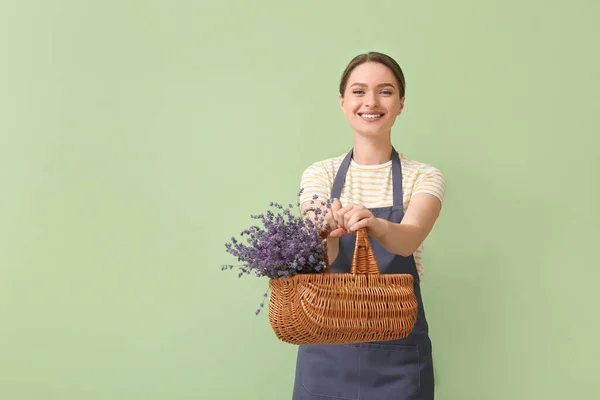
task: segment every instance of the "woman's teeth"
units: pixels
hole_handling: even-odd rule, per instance
[[[381,117],[383,115],[381,114],[362,114],[360,115],[364,118],[371,119],[376,119]]]

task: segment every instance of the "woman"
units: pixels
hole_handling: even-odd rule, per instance
[[[405,82],[402,70],[392,58],[380,53],[372,52],[354,57],[343,73],[339,89],[341,107],[354,131],[354,146],[348,153],[315,163],[305,170],[302,177],[302,210],[310,212],[310,200],[315,195],[321,200],[333,199],[333,206],[327,216],[329,257],[332,273],[346,273],[350,271],[357,229],[365,227],[369,233],[371,242],[381,273],[411,273],[414,278],[414,289],[419,303],[417,323],[408,338],[392,341],[343,345],[321,345],[299,346],[293,395],[293,400],[324,399],[375,400],[430,400],[434,398],[434,382],[431,344],[420,291],[420,281],[423,274],[422,245],[439,215],[445,190],[445,179],[441,172],[430,165],[409,159],[395,150],[391,143],[391,129],[396,119],[402,112],[405,100]]]

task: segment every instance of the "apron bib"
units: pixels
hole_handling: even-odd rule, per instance
[[[419,277],[413,255],[405,257],[389,253],[375,238],[370,237],[371,245],[380,269],[380,274],[412,274],[414,282],[414,290],[419,304],[417,320],[413,330],[408,337],[398,340],[341,345],[299,345],[298,350],[295,379],[292,400],[340,399],[351,400],[434,400],[434,384],[432,350],[420,289]],[[400,223],[404,215],[403,207],[402,174],[400,158],[396,150],[392,151],[393,207],[369,208],[375,217],[382,218],[394,223]],[[355,246],[356,234],[351,234],[340,238],[338,256],[331,265],[331,273],[349,273]],[[339,198],[352,157],[352,149],[344,159],[336,175],[331,192],[331,199]]]

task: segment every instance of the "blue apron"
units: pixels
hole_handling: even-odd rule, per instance
[[[432,353],[432,347],[428,332],[428,326],[425,316],[416,264],[413,255],[405,257],[393,254],[384,249],[374,238],[370,237],[371,244],[381,273],[410,274],[414,277],[414,290],[419,304],[417,321],[412,332],[408,337],[398,340],[341,345],[300,345],[298,349],[295,379],[292,400],[330,400],[335,399],[358,400],[434,400],[434,383]],[[402,171],[399,154],[393,148],[392,156],[393,206],[369,209],[375,216],[396,223],[400,223],[403,217]],[[340,238],[338,257],[331,265],[331,273],[349,273],[355,246],[356,234],[351,234]],[[340,197],[353,152],[351,150],[343,161],[336,175],[331,192],[331,199]]]

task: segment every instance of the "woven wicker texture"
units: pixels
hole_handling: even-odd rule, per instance
[[[362,229],[357,232],[354,256],[350,273],[330,273],[328,260],[326,259],[327,270],[323,273],[299,274],[287,279],[270,279],[271,296],[269,303],[269,317],[272,328],[278,338],[285,342],[293,344],[343,344],[400,339],[406,337],[412,330],[416,321],[418,305],[413,287],[413,276],[409,274],[381,274],[370,243],[366,229]]]

